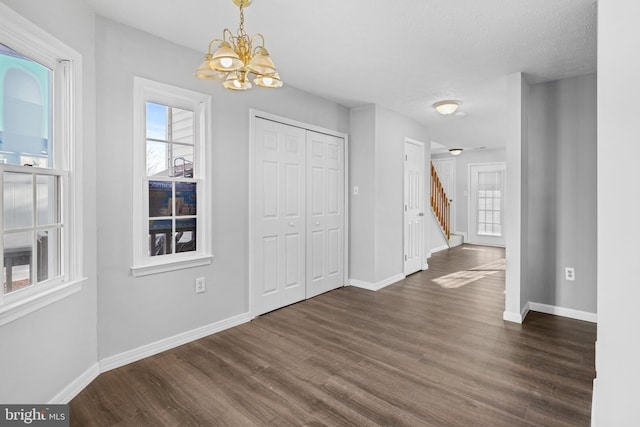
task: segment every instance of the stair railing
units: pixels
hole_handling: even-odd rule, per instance
[[[447,241],[450,239],[450,202],[447,196],[441,181],[432,162],[431,165],[431,207],[440,225],[443,232],[446,237]]]

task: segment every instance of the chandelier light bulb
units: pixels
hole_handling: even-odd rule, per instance
[[[222,66],[226,68],[230,68],[232,66],[233,62],[231,58],[221,58],[220,62]]]

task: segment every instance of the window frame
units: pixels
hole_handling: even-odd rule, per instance
[[[74,294],[82,289],[82,283],[87,279],[83,275],[83,241],[82,176],[82,55],[4,5],[0,3],[0,42],[52,70],[52,137],[53,168],[38,168],[15,165],[1,165],[0,173],[8,172],[29,173],[33,175],[53,175],[62,177],[59,192],[60,214],[62,247],[60,253],[61,277],[57,280],[49,280],[6,295],[0,291],[0,326],[20,318],[34,311]],[[1,222],[4,208],[0,208]]]
[[[211,96],[136,76],[134,80],[133,113],[133,183],[133,218],[132,239],[133,257],[131,271],[133,276],[137,277],[211,264],[213,257],[211,250],[211,198],[209,189],[212,175],[209,158],[209,144],[211,132]],[[196,251],[153,256],[148,256],[149,216],[149,182],[154,180],[180,182],[197,182],[197,212]],[[146,152],[147,148],[146,117],[146,102],[150,102],[192,111],[194,115],[194,178],[151,177],[147,176]]]

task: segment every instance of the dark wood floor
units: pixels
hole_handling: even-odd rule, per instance
[[[71,426],[364,426],[387,425],[420,426],[589,426],[596,329],[594,324],[531,312],[522,326],[502,321],[505,272],[501,271],[459,288],[443,289],[431,280],[455,271],[472,269],[504,257],[503,249],[466,246],[436,253],[430,261],[430,268],[375,293],[348,286],[262,316],[251,322],[103,374],[71,402]]]

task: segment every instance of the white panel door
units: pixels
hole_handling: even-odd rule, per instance
[[[470,186],[469,231],[469,243],[497,246],[505,246],[504,212],[505,202],[505,164],[469,164]]]
[[[425,201],[427,196],[425,190],[425,158],[424,145],[418,141],[405,140],[404,197],[404,274],[408,275],[423,269],[426,260],[424,253],[424,229]]]
[[[344,139],[315,132],[307,131],[307,247],[306,296],[309,298],[336,288],[344,284],[344,187]]]
[[[254,314],[258,315],[305,299],[305,250],[306,246],[305,231],[305,144],[305,130],[267,120],[256,118],[254,125],[254,187],[253,208],[252,257]]]

